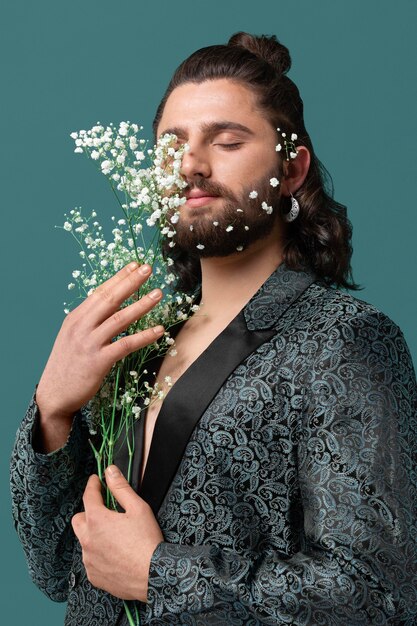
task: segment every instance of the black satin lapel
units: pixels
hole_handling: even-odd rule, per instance
[[[155,427],[144,477],[139,493],[148,503],[156,515],[178,468],[188,441],[197,423],[224,382],[240,363],[263,343],[273,336],[274,329],[258,331],[248,331],[242,310],[223,331],[177,381],[167,396],[161,408]]]

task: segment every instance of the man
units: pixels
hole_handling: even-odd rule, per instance
[[[304,126],[302,104],[297,88],[285,75],[290,63],[288,51],[274,39],[239,33],[225,46],[215,46],[195,52],[176,72],[154,119],[156,133],[173,132],[190,147],[182,162],[187,201],[181,210],[173,253],[180,286],[191,291],[201,286],[201,311],[184,324],[176,337],[177,357],[163,359],[156,377],[160,384],[169,376],[173,385],[162,404],[154,404],[138,427],[139,452],[132,489],[115,465],[106,470],[107,483],[124,512],[106,510],[89,448],[84,405],[95,394],[113,362],[162,336],[160,327],[111,343],[111,339],[160,300],[159,290],[120,311],[119,307],[148,277],[152,268],[130,264],[97,290],[66,318],[18,435],[12,466],[15,522],[35,581],[53,600],[68,600],[66,625],[128,624],[121,600],[138,601],[143,624],[284,624],[311,625],[414,624],[416,619],[415,489],[411,481],[415,465],[416,384],[410,357],[399,328],[375,308],[334,288],[349,284],[350,229],[342,208],[325,193],[319,164]],[[116,464],[124,469],[123,446]]]

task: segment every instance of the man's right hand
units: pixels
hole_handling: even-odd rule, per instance
[[[67,439],[75,412],[96,394],[102,382],[114,363],[131,353],[159,339],[163,334],[164,328],[159,326],[126,336],[112,342],[113,338],[125,330],[132,323],[150,311],[161,300],[162,292],[158,288],[127,307],[120,309],[121,304],[142,286],[151,273],[150,266],[130,263],[101,285],[75,309],[67,315],[58,334],[36,392],[36,400],[40,413],[40,432],[43,449],[48,452],[63,446]]]

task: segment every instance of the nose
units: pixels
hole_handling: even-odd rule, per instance
[[[180,172],[187,180],[191,180],[196,177],[208,178],[211,174],[211,167],[207,153],[203,148],[198,149],[190,146],[189,151],[185,152],[183,156],[181,169]]]

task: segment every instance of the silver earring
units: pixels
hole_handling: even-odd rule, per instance
[[[294,197],[292,193],[290,191],[291,199],[291,207],[290,211],[283,216],[285,221],[287,222],[291,222],[295,220],[299,214],[300,210],[300,207],[298,202]]]

